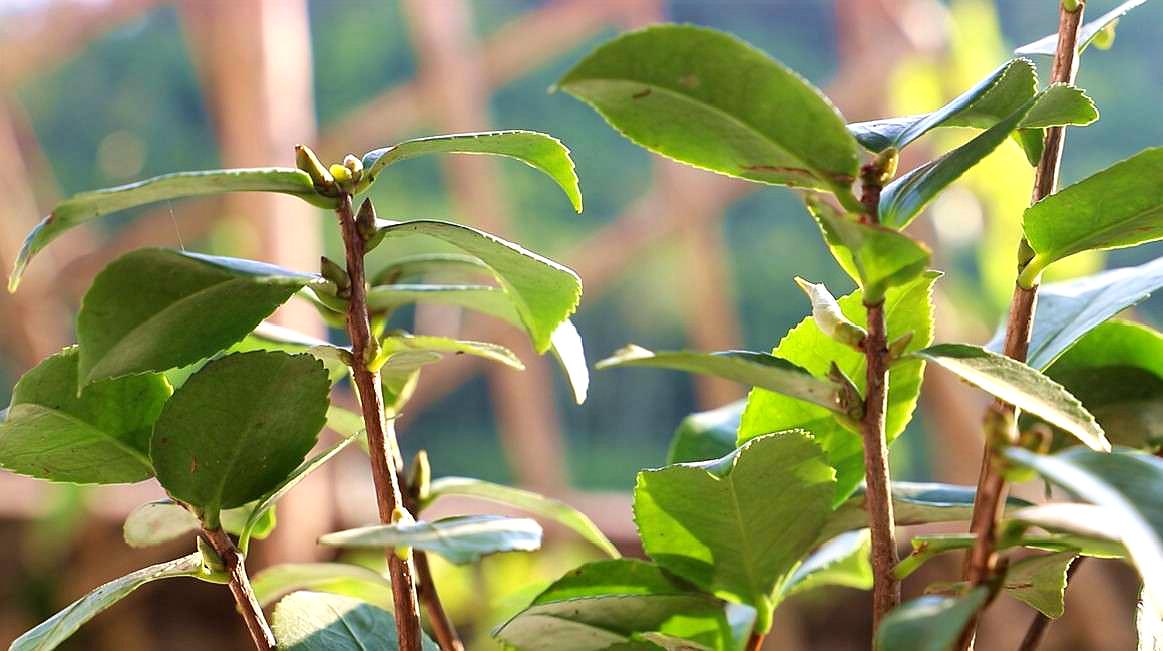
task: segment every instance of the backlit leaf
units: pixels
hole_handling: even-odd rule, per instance
[[[542,528],[532,519],[485,515],[469,515],[444,518],[430,522],[422,521],[389,525],[376,525],[326,534],[319,539],[320,545],[347,548],[412,548],[437,554],[454,564],[466,564],[475,562],[485,555],[513,551],[533,551],[541,546]]]
[[[881,651],[948,651],[953,648],[962,630],[970,620],[987,602],[989,595],[989,588],[981,585],[960,596],[948,596],[928,595],[906,602],[894,609],[882,622],[876,634],[876,650]]]

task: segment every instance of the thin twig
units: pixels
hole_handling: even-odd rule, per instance
[[[1003,475],[996,466],[996,449],[987,441],[982,462],[970,531],[977,534],[974,546],[966,558],[962,577],[972,585],[980,585],[989,582],[996,568],[997,556],[996,551],[997,527],[1002,515],[1008,490]],[[1028,288],[1016,282],[1006,327],[1004,355],[1019,361],[1026,361],[1036,304],[1038,286],[1035,282]],[[1051,77],[1051,83],[1072,83],[1077,70],[1077,37],[1084,13],[1085,0],[1078,0],[1075,11],[1068,11],[1064,3],[1060,5],[1058,39]],[[1036,202],[1053,193],[1056,188],[1064,142],[1065,127],[1052,127],[1046,130],[1042,155],[1037,166],[1032,201]],[[1017,270],[1019,274],[1034,255],[1024,236],[1019,245]],[[974,617],[967,626],[957,648],[963,650],[972,647],[978,617]],[[1014,406],[998,401],[995,407],[1012,418],[1016,413]],[[1016,432],[1011,427],[1008,435],[1016,441]]]
[[[860,428],[863,440],[866,481],[866,503],[871,531],[872,563],[874,580],[873,593],[873,631],[877,629],[883,617],[900,603],[900,583],[893,572],[898,560],[895,536],[895,523],[891,498],[886,435],[886,417],[889,356],[883,298],[875,304],[865,304],[867,311],[867,335],[862,345],[866,360],[866,396]],[[886,161],[879,160],[862,168],[864,218],[871,223],[879,223],[878,203],[886,171]]]
[[[765,637],[765,634],[758,631],[753,631],[748,639],[745,647],[745,651],[758,651],[762,648]]]
[[[1042,641],[1044,637],[1051,619],[1039,611],[1034,617],[1017,651],[1035,651]],[[1064,590],[1069,587],[1069,583],[1078,568],[1086,558],[1080,556],[1071,564],[1066,573],[1066,583]]]
[[[444,609],[433,578],[426,553],[418,550],[414,550],[413,560],[416,568],[418,597],[426,613],[434,635],[441,651],[464,651],[465,647],[454,625]],[[414,514],[419,514],[420,497],[418,494],[419,486],[413,474],[408,483],[408,489],[404,496],[407,508]]]
[[[254,593],[244,566],[244,561],[230,537],[221,529],[204,529],[200,535],[210,545],[221,559],[229,576],[229,588],[236,602],[238,610],[244,621],[256,648],[260,651],[274,651],[277,643]]]
[[[404,507],[397,468],[389,451],[396,448],[394,439],[389,442],[385,425],[382,391],[379,374],[368,369],[369,356],[375,349],[371,333],[367,302],[364,264],[365,242],[358,228],[349,195],[342,194],[337,211],[345,247],[347,271],[350,279],[350,296],[348,300],[347,330],[352,346],[353,365],[352,374],[359,396],[369,447],[369,452],[380,520],[385,524],[393,523],[396,510]],[[410,562],[399,557],[393,549],[386,552],[390,575],[400,651],[420,651],[422,635],[416,589]]]

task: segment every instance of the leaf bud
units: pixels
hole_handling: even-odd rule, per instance
[[[311,178],[315,189],[320,193],[326,196],[336,196],[337,190],[334,179],[315,154],[310,148],[304,145],[295,145],[296,167],[308,174]]]
[[[859,350],[866,336],[864,329],[851,322],[842,312],[835,298],[831,295],[823,284],[814,284],[796,276],[795,281],[809,298],[812,304],[812,317],[816,324],[824,334],[837,341]]]

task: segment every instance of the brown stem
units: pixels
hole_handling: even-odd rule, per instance
[[[898,560],[895,536],[895,525],[891,495],[886,434],[886,416],[889,356],[883,298],[876,304],[865,304],[867,312],[867,335],[862,344],[866,360],[866,392],[863,417],[859,425],[863,441],[866,482],[866,502],[871,532],[871,555],[874,579],[873,594],[873,631],[877,630],[883,617],[900,603],[900,583],[893,573]],[[879,222],[878,204],[886,170],[884,160],[864,166],[861,174],[863,182],[861,201],[865,209],[864,218],[871,223]]]
[[[1039,611],[1034,617],[1017,651],[1035,651],[1042,642],[1051,619]],[[1078,557],[1069,567],[1066,574],[1067,587],[1069,587],[1069,582],[1073,577],[1077,569],[1084,561],[1086,557]]]
[[[222,529],[207,529],[203,528],[201,536],[214,550],[221,559],[229,576],[229,588],[237,604],[237,609],[244,621],[256,648],[260,651],[273,651],[276,647],[277,643],[253,591],[246,572],[243,558],[230,538]]]
[[[371,333],[367,302],[364,264],[365,242],[358,228],[352,208],[350,195],[343,194],[336,210],[343,236],[350,287],[346,324],[355,363],[351,370],[358,393],[367,436],[380,522],[391,525],[396,508],[404,508],[397,467],[390,452],[396,444],[386,436],[382,391],[378,372],[369,371],[368,364],[376,349]],[[402,559],[391,549],[386,552],[391,580],[399,647],[403,651],[420,651],[422,636],[415,583],[410,562]]]
[[[974,586],[989,582],[996,568],[996,530],[1001,518],[1008,490],[1005,480],[996,464],[996,452],[987,440],[982,461],[970,531],[977,534],[974,546],[966,558],[962,577]],[[1027,288],[1016,282],[1007,319],[1004,354],[1018,361],[1026,361],[1037,298],[1037,284]],[[1077,9],[1069,12],[1064,4],[1060,5],[1057,46],[1051,76],[1051,83],[1073,83],[1077,70],[1077,38],[1084,12],[1085,0],[1077,0]],[[1043,151],[1036,170],[1031,202],[1036,202],[1053,193],[1057,185],[1065,131],[1065,127],[1051,127],[1046,130]],[[957,649],[971,648],[979,617],[975,616],[965,628]],[[1023,237],[1019,246],[1017,270],[1019,274],[1034,255],[1028,243]],[[996,407],[1012,416],[1016,415],[1016,408],[999,400]],[[1011,430],[1009,436],[1016,442],[1016,431]]]
[[[465,647],[454,625],[444,609],[437,590],[425,552],[415,550],[413,558],[417,575],[417,592],[441,651],[464,651]],[[410,511],[419,514],[419,503],[418,486],[413,475],[405,496],[405,503]]]
[[[765,634],[757,631],[753,631],[748,639],[745,647],[745,651],[758,651],[762,648],[765,637]]]

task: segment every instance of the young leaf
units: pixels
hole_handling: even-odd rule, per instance
[[[532,337],[532,333],[518,313],[510,296],[504,289],[486,285],[391,284],[371,287],[368,294],[369,307],[373,310],[386,310],[413,303],[432,303],[454,305],[486,314],[504,321],[526,332]],[[554,329],[550,338],[550,350],[559,364],[572,390],[577,404],[583,404],[588,393],[589,377],[582,341],[571,321],[566,318]]]
[[[542,353],[549,349],[554,331],[576,309],[581,293],[581,281],[573,271],[548,259],[526,250],[517,245],[476,229],[447,222],[423,220],[383,224],[379,230],[386,238],[423,235],[443,241],[479,259],[490,267],[497,280],[509,295],[520,318],[529,332],[535,349]]]
[[[13,388],[12,403],[0,421],[0,467],[16,473],[52,481],[89,484],[130,483],[146,479],[154,474],[147,455],[150,432],[171,392],[168,383],[159,375],[143,375],[99,382],[91,385],[78,394],[78,352],[76,347],[69,347],[43,361],[24,375]]]
[[[306,591],[297,591],[283,598],[275,607],[272,626],[281,651],[366,651],[370,649],[399,649],[395,620],[391,613],[362,601],[345,596]],[[421,647],[424,651],[438,651],[438,647],[427,636],[422,636]]]
[[[941,344],[916,352],[916,356],[936,363],[977,387],[1072,434],[1085,444],[1095,450],[1110,451],[1110,445],[1102,429],[1079,401],[1061,386],[1027,365],[975,346],[960,344]]]
[[[818,379],[802,368],[786,360],[764,353],[745,351],[731,351],[708,353],[681,351],[669,351],[653,352],[635,345],[629,345],[619,350],[612,356],[595,364],[598,370],[631,366],[671,369],[713,376],[765,389],[811,403],[833,411],[842,412],[843,406],[839,388],[835,383]]]
[[[99,273],[84,298],[77,320],[77,335],[80,346],[79,385],[84,386],[96,380],[184,366],[209,357],[244,338],[269,314],[315,277],[252,261],[160,249],[140,249],[122,256]]]
[[[860,222],[838,211],[829,204],[809,194],[805,199],[809,212],[816,220],[830,249],[840,266],[862,287],[868,302],[875,304],[881,300],[888,288],[908,283],[925,270],[932,256],[927,246],[895,230],[876,224]]]
[[[1127,308],[1143,301],[1163,285],[1163,257],[1136,267],[1128,267],[1104,271],[1094,275],[1042,286],[1039,291],[1037,309],[1032,329],[1027,363],[1032,367],[1041,370],[1046,368],[1075,342],[1098,325]],[[986,348],[994,352],[1001,352],[1005,337],[1003,324]]]
[[[458,340],[450,338],[403,333],[384,337],[381,341],[381,351],[388,356],[399,353],[423,353],[427,352],[441,354],[447,353],[472,355],[493,361],[518,370],[524,370],[524,366],[513,352],[502,346],[493,343]]]
[[[160,482],[170,495],[205,512],[203,520],[214,527],[220,510],[239,506],[263,496],[284,481],[304,459],[325,423],[330,383],[321,363],[307,355],[290,355],[279,352],[252,352],[230,355],[211,362],[193,376],[170,399],[157,422],[151,440],[150,455]]]
[[[1156,604],[1163,604],[1163,525],[1163,460],[1146,454],[1121,450],[1107,454],[1076,447],[1051,455],[1041,455],[1013,446],[1003,452],[1009,460],[1034,470],[1048,480],[1098,507],[1085,510],[1061,511],[1073,505],[1053,504],[1019,512],[1015,517],[1052,530],[1063,530],[1118,539],[1123,543],[1144,581],[1145,590]],[[1047,511],[1052,507],[1058,507],[1057,511]]]
[[[576,212],[582,212],[582,198],[575,170],[567,148],[557,139],[545,134],[531,131],[510,130],[502,131],[445,135],[410,140],[396,145],[371,151],[363,156],[364,178],[360,190],[372,183],[384,168],[396,162],[431,154],[476,154],[501,156],[516,159],[544,173],[556,182],[568,197]]]
[[[252,587],[260,605],[266,607],[276,602],[280,597],[299,590],[307,590],[342,595],[361,600],[384,610],[392,610],[391,585],[389,580],[381,574],[361,566],[342,563],[287,563],[265,568],[251,578]]]
[[[272,514],[275,504],[309,474],[320,467],[331,459],[359,437],[361,431],[347,436],[312,458],[302,463],[275,487],[262,496],[249,511],[244,524],[239,533],[239,548],[245,552],[250,539],[259,528],[267,514]]]
[[[1121,320],[1113,320],[1104,323],[1085,335],[1047,369],[1046,375],[1066,388],[1092,413],[1113,444],[1153,451],[1163,444],[1163,334],[1145,326]]]
[[[762,389],[753,389],[749,397],[738,432],[739,444],[770,432],[800,427],[812,433],[827,454],[829,463],[838,470],[834,505],[838,505],[848,497],[864,477],[862,442],[858,434],[846,428],[826,409]],[[863,391],[866,373],[864,354],[825,336],[809,316],[789,332],[772,353],[804,368],[814,375],[826,375],[832,362]],[[928,271],[905,286],[891,288],[886,294],[885,310],[889,341],[911,332],[913,336],[907,350],[916,350],[929,345],[932,337],[932,315],[931,288],[939,273]],[[918,398],[924,365],[920,360],[901,360],[890,368],[886,434],[890,443],[902,432],[910,419]],[[867,326],[867,315],[860,290],[838,299],[843,315],[861,327]]]
[[[826,189],[851,197],[849,186],[858,172],[858,147],[835,108],[820,91],[763,52],[729,34],[693,25],[659,25],[624,34],[591,53],[558,81],[558,87],[594,107],[618,132],[645,148],[689,165],[727,175],[765,183]]]
[[[666,570],[685,578],[714,595],[754,606],[762,617],[770,614],[773,593],[790,575],[813,544],[830,511],[830,502],[834,489],[834,475],[818,445],[805,432],[787,431],[753,439],[729,455],[715,461],[677,465],[638,473],[634,504],[635,519],[646,553]],[[781,532],[778,537],[770,537],[772,530]]]
[[[470,515],[444,518],[430,522],[421,521],[388,525],[376,525],[326,534],[319,539],[320,545],[349,548],[403,548],[410,547],[437,554],[454,564],[461,565],[475,562],[485,555],[513,551],[534,551],[540,547],[542,534],[541,526],[529,518],[514,518],[491,515]]]
[[[974,487],[946,484],[892,481],[891,491],[895,521],[899,526],[970,520],[974,504],[975,492]],[[825,523],[818,540],[820,544],[842,533],[867,527],[869,521],[865,506],[865,490],[862,485],[844,502],[836,507]],[[1006,501],[1006,512],[1029,505],[1026,501],[1010,496]]]
[[[989,597],[989,587],[979,586],[960,596],[946,596],[928,595],[906,602],[892,611],[882,622],[876,634],[876,650],[881,651],[949,651],[955,644],[962,630],[976,612],[985,605]]]
[[[943,127],[971,127],[987,129],[1011,114],[1035,94],[1037,87],[1036,70],[1030,61],[1023,59],[1013,59],[1000,66],[984,79],[939,109],[927,114],[850,124],[848,128],[862,146],[874,152],[880,152],[892,146],[899,150],[934,128]]]
[[[126,185],[78,194],[58,204],[50,214],[41,221],[27,237],[14,265],[9,281],[9,291],[15,291],[31,258],[67,230],[96,218],[138,206],[176,198],[233,192],[259,191],[291,194],[320,207],[333,207],[337,200],[317,194],[307,173],[293,168],[255,168],[174,173],[160,176]]]
[[[103,611],[109,608],[144,584],[162,579],[200,575],[202,567],[201,554],[195,553],[175,560],[150,566],[106,583],[89,593],[19,637],[10,644],[9,651],[49,651],[61,645],[84,624]]]
[[[638,560],[621,559],[588,563],[568,573],[537,596],[527,608],[497,628],[492,635],[508,645],[525,650],[584,651],[628,643],[636,634],[656,632],[696,642],[714,648],[727,648],[731,640],[731,632],[721,602],[652,564]]]
[[[482,499],[521,509],[556,522],[571,529],[613,558],[621,557],[619,552],[588,516],[565,503],[530,491],[476,479],[459,477],[445,477],[432,481],[429,496],[420,509],[426,508],[442,496],[455,495]]]
[[[1052,619],[1060,618],[1064,611],[1064,594],[1067,582],[1067,570],[1077,557],[1076,553],[1070,551],[1053,554],[1028,557],[1013,563],[1006,572],[1003,587],[1010,596],[1026,604]]]
[[[1109,12],[1092,21],[1085,23],[1079,30],[1077,38],[1077,50],[1080,54],[1089,46],[1104,29],[1113,28],[1121,17],[1133,9],[1144,3],[1147,0],[1128,0]],[[1058,34],[1051,34],[1038,40],[1020,47],[1014,51],[1020,55],[1041,55],[1054,56],[1057,49]]]
[[[794,595],[817,587],[836,586],[867,590],[873,586],[873,577],[870,559],[870,537],[868,528],[844,533],[825,543],[805,559],[781,589],[778,599],[782,600]]]
[[[729,454],[736,446],[736,434],[746,401],[740,400],[719,408],[707,411],[694,413],[684,418],[674,433],[668,452],[666,464],[672,464],[712,460]]]
[[[1157,182],[1163,175],[1163,147],[1145,150],[1060,191],[1027,208],[1023,217],[1023,231],[1036,254],[1022,274],[1024,281],[1034,282],[1041,270],[1053,262],[1082,251],[1126,247],[1163,238],[1163,185]]]

